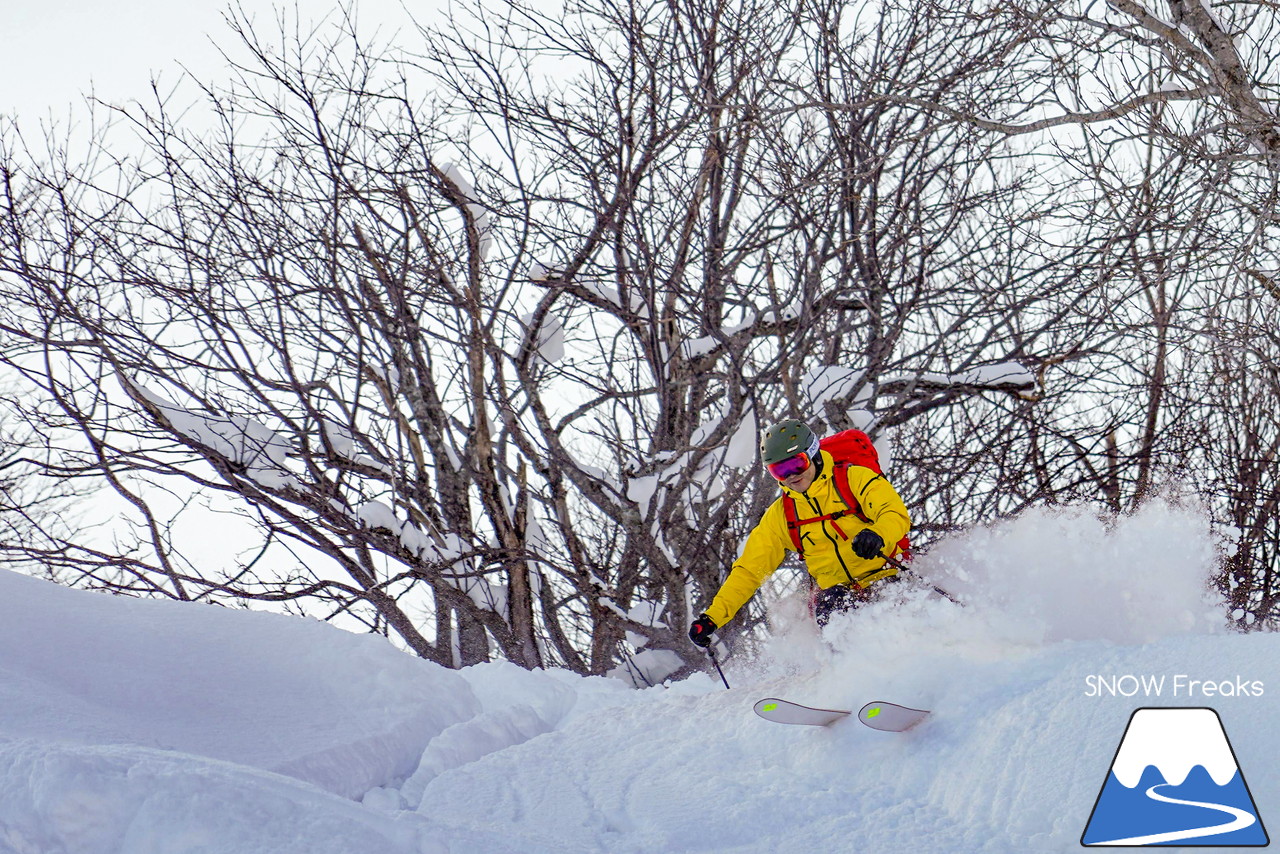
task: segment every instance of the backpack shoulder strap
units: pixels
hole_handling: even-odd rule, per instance
[[[862,510],[860,503],[853,494],[849,480],[849,468],[854,465],[862,465],[859,463],[847,461],[837,464],[833,476],[837,492],[841,499],[848,509],[848,513],[852,514],[865,524],[870,524],[870,520]],[[872,480],[883,478],[882,474],[876,473]],[[866,491],[866,485],[864,485],[862,492]]]
[[[833,480],[838,494],[843,502],[850,511],[865,521],[858,501],[853,495],[849,481],[849,469],[852,463],[846,461],[837,463],[833,475]]]
[[[803,560],[804,552],[800,529],[800,524],[795,501],[790,495],[784,494],[782,498],[785,518],[789,535],[794,546],[799,555]]]

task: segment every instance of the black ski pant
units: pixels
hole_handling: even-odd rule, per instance
[[[855,585],[838,585],[825,589],[817,589],[812,607],[814,617],[819,627],[825,627],[833,614],[854,610],[861,606],[879,598],[885,584],[899,581],[899,575],[893,575],[880,580],[865,588],[860,588]]]

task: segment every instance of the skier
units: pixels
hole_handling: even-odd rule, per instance
[[[713,633],[731,620],[782,562],[788,550],[798,552],[818,589],[813,611],[819,626],[825,626],[833,613],[853,609],[875,597],[882,582],[896,579],[897,569],[885,560],[904,550],[911,523],[906,507],[888,480],[874,469],[859,464],[840,465],[805,423],[791,418],[766,428],[761,437],[761,457],[769,473],[778,481],[783,493],[768,509],[748,537],[741,554],[708,608],[690,625],[689,638],[700,647],[709,647]],[[862,436],[873,461],[874,452]]]

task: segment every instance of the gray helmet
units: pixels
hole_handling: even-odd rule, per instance
[[[819,446],[819,439],[804,422],[796,419],[786,419],[766,428],[761,435],[761,453],[763,464],[769,465],[786,459],[802,452],[808,452],[811,457],[817,454]]]

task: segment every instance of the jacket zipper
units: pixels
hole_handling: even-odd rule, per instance
[[[832,543],[834,552],[842,569],[851,583],[856,583],[856,582],[849,569],[840,552],[838,540],[828,531],[826,520],[821,525],[823,532]],[[816,515],[823,516],[822,509],[814,498],[805,493],[805,497],[810,504]]]

